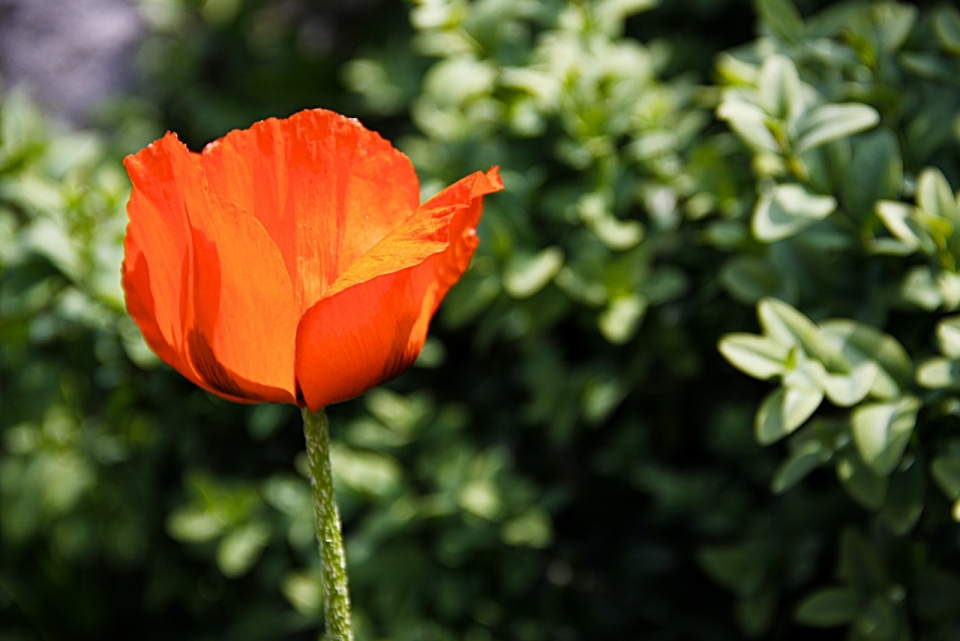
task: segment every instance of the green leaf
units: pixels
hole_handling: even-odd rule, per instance
[[[781,55],[774,55],[767,58],[762,65],[758,81],[758,92],[760,105],[769,116],[776,119],[785,121],[799,110],[799,102],[801,98],[801,82],[795,65],[791,59]]]
[[[322,612],[323,602],[323,585],[319,577],[313,574],[299,573],[290,573],[283,578],[281,589],[284,595],[295,609],[301,614],[307,616],[316,616]]]
[[[716,69],[724,84],[736,86],[739,85],[755,85],[758,74],[758,70],[756,65],[746,61],[741,58],[728,52],[723,52],[719,54],[716,63]]]
[[[584,419],[588,424],[597,425],[604,423],[622,402],[631,390],[629,386],[625,384],[621,378],[616,378],[612,380],[591,380],[584,389],[582,407],[582,414]]]
[[[928,389],[941,389],[954,387],[960,384],[960,362],[954,361],[939,357],[935,357],[927,360],[918,367],[916,375],[917,384]]]
[[[381,387],[372,390],[365,395],[364,400],[370,414],[396,433],[403,436],[408,436],[420,420],[431,411],[430,403],[417,395],[405,396]]]
[[[937,290],[941,297],[946,308],[950,310],[953,310],[960,306],[960,274],[949,271],[942,271],[937,274],[935,281]],[[960,240],[960,235],[950,240]]]
[[[335,444],[331,449],[331,461],[334,477],[355,491],[367,494],[385,496],[392,494],[397,490],[403,475],[400,466],[394,457],[381,453],[351,448]]]
[[[946,50],[952,53],[960,55],[960,13],[954,7],[943,7],[939,11],[934,21],[934,27],[937,38],[941,46]]]
[[[870,641],[896,641],[899,630],[896,610],[886,595],[877,595],[871,601],[859,619],[855,623],[854,627],[864,638]]]
[[[744,333],[733,333],[725,335],[719,342],[718,348],[721,353],[731,364],[750,376],[763,380],[784,373],[785,363],[790,349],[768,337]]]
[[[826,374],[824,388],[827,398],[836,405],[843,407],[851,407],[864,399],[873,386],[879,373],[879,367],[873,361],[864,361],[855,367],[850,374]]]
[[[803,183],[813,192],[823,194],[844,193],[843,188],[847,184],[852,161],[852,146],[849,140],[843,139],[811,150],[800,155],[801,164],[806,170],[807,176]]]
[[[497,76],[497,68],[488,61],[478,60],[471,56],[456,56],[443,59],[431,68],[424,78],[423,83],[424,92],[442,106],[449,105],[461,105],[473,98],[485,95],[493,89]]]
[[[955,70],[951,63],[953,62],[931,51],[927,52],[903,51],[899,57],[904,69],[921,78],[937,81],[949,81],[954,78]],[[913,124],[912,142],[919,143],[923,150],[929,149],[929,145],[934,144],[931,133],[939,128],[929,126],[933,123],[924,123],[923,128]]]
[[[781,293],[784,288],[784,284],[775,268],[767,261],[758,257],[746,255],[739,255],[733,257],[726,262],[720,271],[719,280],[726,290],[741,303],[752,305],[765,296],[773,296]]]
[[[858,103],[845,103],[843,104],[827,104],[816,108],[804,116],[798,127],[800,134],[794,151],[799,154],[836,140],[848,137],[874,127],[880,120],[879,113],[872,107]]]
[[[524,511],[521,515],[508,520],[501,526],[501,540],[508,545],[515,547],[546,548],[553,540],[552,524],[549,514],[542,508],[534,506]]]
[[[897,397],[913,383],[913,369],[911,359],[901,344],[891,336],[867,324],[847,319],[829,319],[820,323],[820,329],[823,336],[839,344],[844,356],[856,367],[865,362],[874,362],[880,367],[869,393],[875,398],[887,400]]]
[[[177,510],[170,514],[166,523],[166,528],[171,537],[180,541],[191,543],[202,543],[212,540],[221,534],[224,528],[224,521],[206,510],[201,510],[191,507],[185,507]]]
[[[856,144],[848,175],[844,181],[844,200],[850,212],[863,220],[874,208],[875,202],[882,199],[896,199],[900,194],[903,181],[903,169],[899,143],[896,137],[889,129],[883,128],[865,134]]]
[[[589,220],[590,227],[601,241],[615,251],[624,251],[637,245],[644,238],[644,229],[641,223],[635,220],[621,220],[609,214]]]
[[[945,356],[951,359],[960,359],[960,316],[953,316],[941,320],[937,326],[936,332],[941,353]]]
[[[943,305],[943,299],[930,268],[926,266],[917,266],[909,270],[900,287],[900,292],[905,301],[910,302],[927,311],[932,311]]]
[[[501,281],[494,273],[482,276],[471,269],[457,285],[452,288],[446,297],[442,309],[442,318],[446,325],[452,328],[458,328],[468,323],[485,310],[497,297],[501,291]]]
[[[737,600],[736,609],[736,615],[737,621],[746,636],[753,638],[759,637],[769,630],[776,614],[779,595],[777,589],[766,589],[747,596],[742,596]]]
[[[690,281],[684,270],[668,265],[664,265],[657,268],[645,281],[640,288],[641,293],[651,305],[659,305],[679,299],[689,289]]]
[[[917,223],[914,216],[914,207],[907,204],[893,201],[884,200],[876,203],[875,210],[877,215],[891,233],[906,246],[908,250],[914,251],[929,244],[926,240],[926,234]]]
[[[791,453],[789,457],[780,464],[771,482],[771,489],[775,494],[780,494],[789,490],[802,480],[828,458],[829,453],[824,451],[820,443],[814,439],[806,442]]]
[[[508,262],[503,275],[503,285],[508,294],[517,299],[523,299],[531,297],[545,287],[557,274],[563,266],[564,260],[564,251],[560,248],[555,246],[546,248],[531,256],[517,254]]]
[[[803,346],[799,336],[811,337],[818,333],[819,329],[805,316],[789,304],[775,298],[764,298],[759,301],[757,308],[759,322],[765,334],[782,344],[788,346]]]
[[[655,8],[660,4],[660,0],[603,0],[594,7],[594,15],[597,22],[603,32],[612,36],[618,35],[622,32],[624,20],[628,17]]]
[[[224,575],[230,578],[235,578],[247,573],[253,566],[259,558],[271,535],[271,528],[269,524],[264,522],[251,522],[240,527],[230,533],[221,540],[217,548],[216,558],[218,566]]]
[[[0,103],[0,142],[3,146],[4,155],[16,155],[24,153],[31,145],[37,145],[44,137],[44,122],[39,108],[32,101],[25,87],[19,86],[5,95]]]
[[[950,222],[951,228],[957,220],[957,205],[955,197],[948,182],[941,171],[934,167],[927,167],[920,173],[917,183],[917,205],[926,213],[940,220]]]
[[[920,403],[916,397],[908,396],[897,402],[864,404],[855,409],[852,415],[852,428],[855,444],[865,463],[878,475],[887,476],[896,468],[911,437]]]
[[[935,459],[931,465],[931,472],[934,479],[947,497],[952,500],[960,499],[960,459],[955,458],[948,456],[942,456]]]
[[[790,0],[755,0],[756,7],[765,24],[769,25],[776,33],[789,40],[797,40],[802,34],[804,26],[802,17]]]
[[[597,324],[601,333],[610,343],[618,345],[626,343],[636,334],[648,306],[648,301],[639,292],[625,296],[621,296],[612,300],[607,308],[598,317]]]
[[[101,154],[103,145],[100,137],[91,132],[77,132],[58,136],[51,141],[44,155],[44,163],[48,172],[57,179],[63,179],[70,170],[86,166],[92,166]]]
[[[810,359],[802,351],[794,350],[791,357],[792,365],[785,373],[782,379],[783,387],[823,391],[827,378],[827,373],[824,367],[818,360]]]
[[[850,584],[859,591],[865,593],[877,593],[886,592],[889,588],[889,578],[876,546],[866,539],[862,533],[853,527],[847,527],[841,535],[840,544],[840,558],[838,575],[843,580]]]
[[[474,515],[489,520],[494,520],[499,515],[502,505],[502,501],[498,488],[492,480],[485,478],[477,478],[467,481],[460,490],[457,499],[461,508]]]
[[[795,616],[798,621],[806,625],[817,627],[832,627],[851,623],[859,617],[865,607],[861,597],[854,589],[848,587],[822,588],[805,598],[797,608]]]
[[[727,122],[730,126],[753,151],[760,152],[779,153],[780,148],[766,124],[767,116],[763,109],[757,105],[748,101],[734,90],[729,90],[724,93],[724,98],[717,110],[717,117]]]
[[[754,593],[761,587],[766,571],[766,560],[763,554],[758,554],[757,545],[750,543],[721,546],[706,546],[699,549],[696,555],[699,563],[707,575],[717,583],[737,594],[744,595]]]
[[[876,474],[861,460],[860,456],[851,453],[842,455],[838,459],[836,467],[837,475],[845,489],[852,498],[865,508],[869,510],[879,510],[885,501],[888,483],[888,478]]]
[[[771,191],[764,194],[758,199],[752,219],[752,230],[756,238],[764,242],[772,243],[789,237],[830,215],[836,209],[837,201],[831,196],[824,196],[812,194],[799,184],[785,184],[778,186]]]
[[[905,470],[899,470],[890,477],[886,501],[879,515],[881,519],[896,536],[905,536],[911,532],[919,520],[924,508],[926,487],[926,476],[923,465],[918,461],[914,460]]]
[[[808,419],[822,402],[823,392],[817,389],[791,388],[779,388],[769,394],[762,403],[756,415],[755,422],[755,434],[759,444],[766,445],[776,442],[794,431]]]
[[[883,51],[892,52],[899,50],[903,45],[914,26],[919,12],[916,7],[905,3],[883,2],[871,6],[871,16],[875,24],[880,47]]]
[[[798,345],[806,355],[820,362],[830,372],[849,372],[852,364],[839,346],[827,338],[820,329],[793,306],[774,298],[764,298],[758,304],[758,318],[765,333],[773,339],[786,345]]]
[[[918,573],[915,589],[911,590],[916,614],[921,621],[941,621],[953,619],[960,610],[960,578],[942,569],[928,566]]]
[[[868,239],[866,242],[870,254],[877,255],[885,255],[902,257],[912,254],[915,250],[899,240],[891,238],[882,238]]]
[[[267,439],[275,433],[278,427],[290,418],[290,405],[261,404],[256,406],[251,415],[248,422],[248,431],[252,438],[257,441],[263,441]]]

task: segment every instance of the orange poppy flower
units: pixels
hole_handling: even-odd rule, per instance
[[[497,167],[465,177],[420,206],[418,179],[408,158],[358,122],[325,110],[306,110],[286,119],[268,119],[207,145],[201,153],[192,153],[171,133],[124,160],[133,185],[122,275],[127,307],[151,348],[165,361],[202,388],[233,401],[293,403],[315,410],[353,397],[399,375],[415,361],[425,341],[429,321],[448,290],[465,271],[479,241],[475,230],[481,216],[483,196],[503,189]]]

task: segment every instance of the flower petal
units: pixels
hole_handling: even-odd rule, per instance
[[[204,207],[190,208],[190,218],[193,229],[193,316],[187,315],[187,337],[194,366],[208,383],[223,393],[258,401],[295,403],[294,361],[297,318],[292,287],[281,256],[258,220],[209,193]]]
[[[206,148],[200,158],[211,190],[256,216],[280,250],[294,288],[298,311],[302,313],[317,301],[342,272],[416,211],[419,200],[419,183],[409,159],[377,134],[364,128],[359,122],[322,109],[304,111],[283,120],[271,119],[256,123],[248,130],[234,131]]]
[[[185,354],[179,350],[181,342],[164,333],[160,321],[168,307],[157,307],[153,293],[154,284],[145,254],[138,245],[132,232],[128,232],[124,242],[125,248],[125,256],[122,268],[122,282],[128,312],[138,325],[146,342],[160,358],[196,383],[197,377]],[[179,323],[172,325],[163,324],[170,330],[168,334],[182,334],[182,328]],[[155,286],[161,290],[164,283],[160,282]]]
[[[168,135],[136,154],[123,159],[134,187],[127,207],[129,221],[125,243],[125,258],[123,266],[123,282],[129,311],[140,327],[148,343],[162,358],[186,375],[184,369],[173,362],[173,354],[181,354],[184,342],[180,301],[181,270],[191,243],[185,206],[176,183],[174,157],[185,152],[173,133]]]
[[[171,133],[125,162],[134,185],[128,210],[130,216],[123,276],[128,308],[150,344],[161,358],[197,384],[230,400],[295,402],[293,368],[296,322],[292,288],[280,253],[258,221],[222,199],[207,192],[198,155],[192,153]]]
[[[452,244],[454,255],[464,254],[463,242],[470,248],[462,266],[458,260],[454,283],[465,271],[476,245],[473,239],[482,211],[482,196],[503,189],[498,168],[494,167],[487,174],[476,172],[452,185],[420,207],[417,213],[389,234],[348,268],[324,293],[324,299],[347,288],[385,274],[391,273],[422,263],[428,256],[449,249],[453,238],[461,240]]]
[[[421,210],[449,207],[454,207],[460,209],[452,220],[449,232],[450,246],[446,251],[446,257],[439,269],[447,289],[458,280],[467,268],[479,241],[476,235],[476,228],[480,221],[483,205],[483,196],[503,190],[504,186],[499,173],[499,167],[494,166],[487,173],[477,172],[460,180],[441,191],[421,206]],[[446,288],[437,304],[446,293]],[[436,306],[430,313],[436,311]]]
[[[423,346],[431,317],[449,288],[465,270],[478,243],[475,228],[481,214],[483,195],[502,189],[497,168],[485,174],[478,172],[461,180],[421,207],[422,216],[417,217],[426,236],[422,250],[418,250],[412,222],[386,238],[365,256],[331,288],[332,294],[321,299],[305,313],[298,328],[296,366],[297,382],[306,404],[314,411],[329,404],[349,399],[399,375],[414,362]],[[446,225],[446,229],[436,227],[438,220]],[[436,247],[444,244],[443,235],[447,246],[437,252]]]

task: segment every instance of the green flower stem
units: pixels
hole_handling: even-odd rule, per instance
[[[309,462],[324,591],[324,604],[326,628],[326,638],[332,641],[353,641],[350,611],[350,604],[345,554],[341,530],[341,519],[334,495],[330,455],[328,420],[323,409],[315,413],[304,407],[302,411],[307,454]]]

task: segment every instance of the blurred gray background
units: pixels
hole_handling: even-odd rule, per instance
[[[0,75],[6,88],[23,84],[51,115],[75,124],[82,123],[88,109],[102,99],[118,93],[133,81],[133,52],[144,27],[134,0],[0,0]]]

